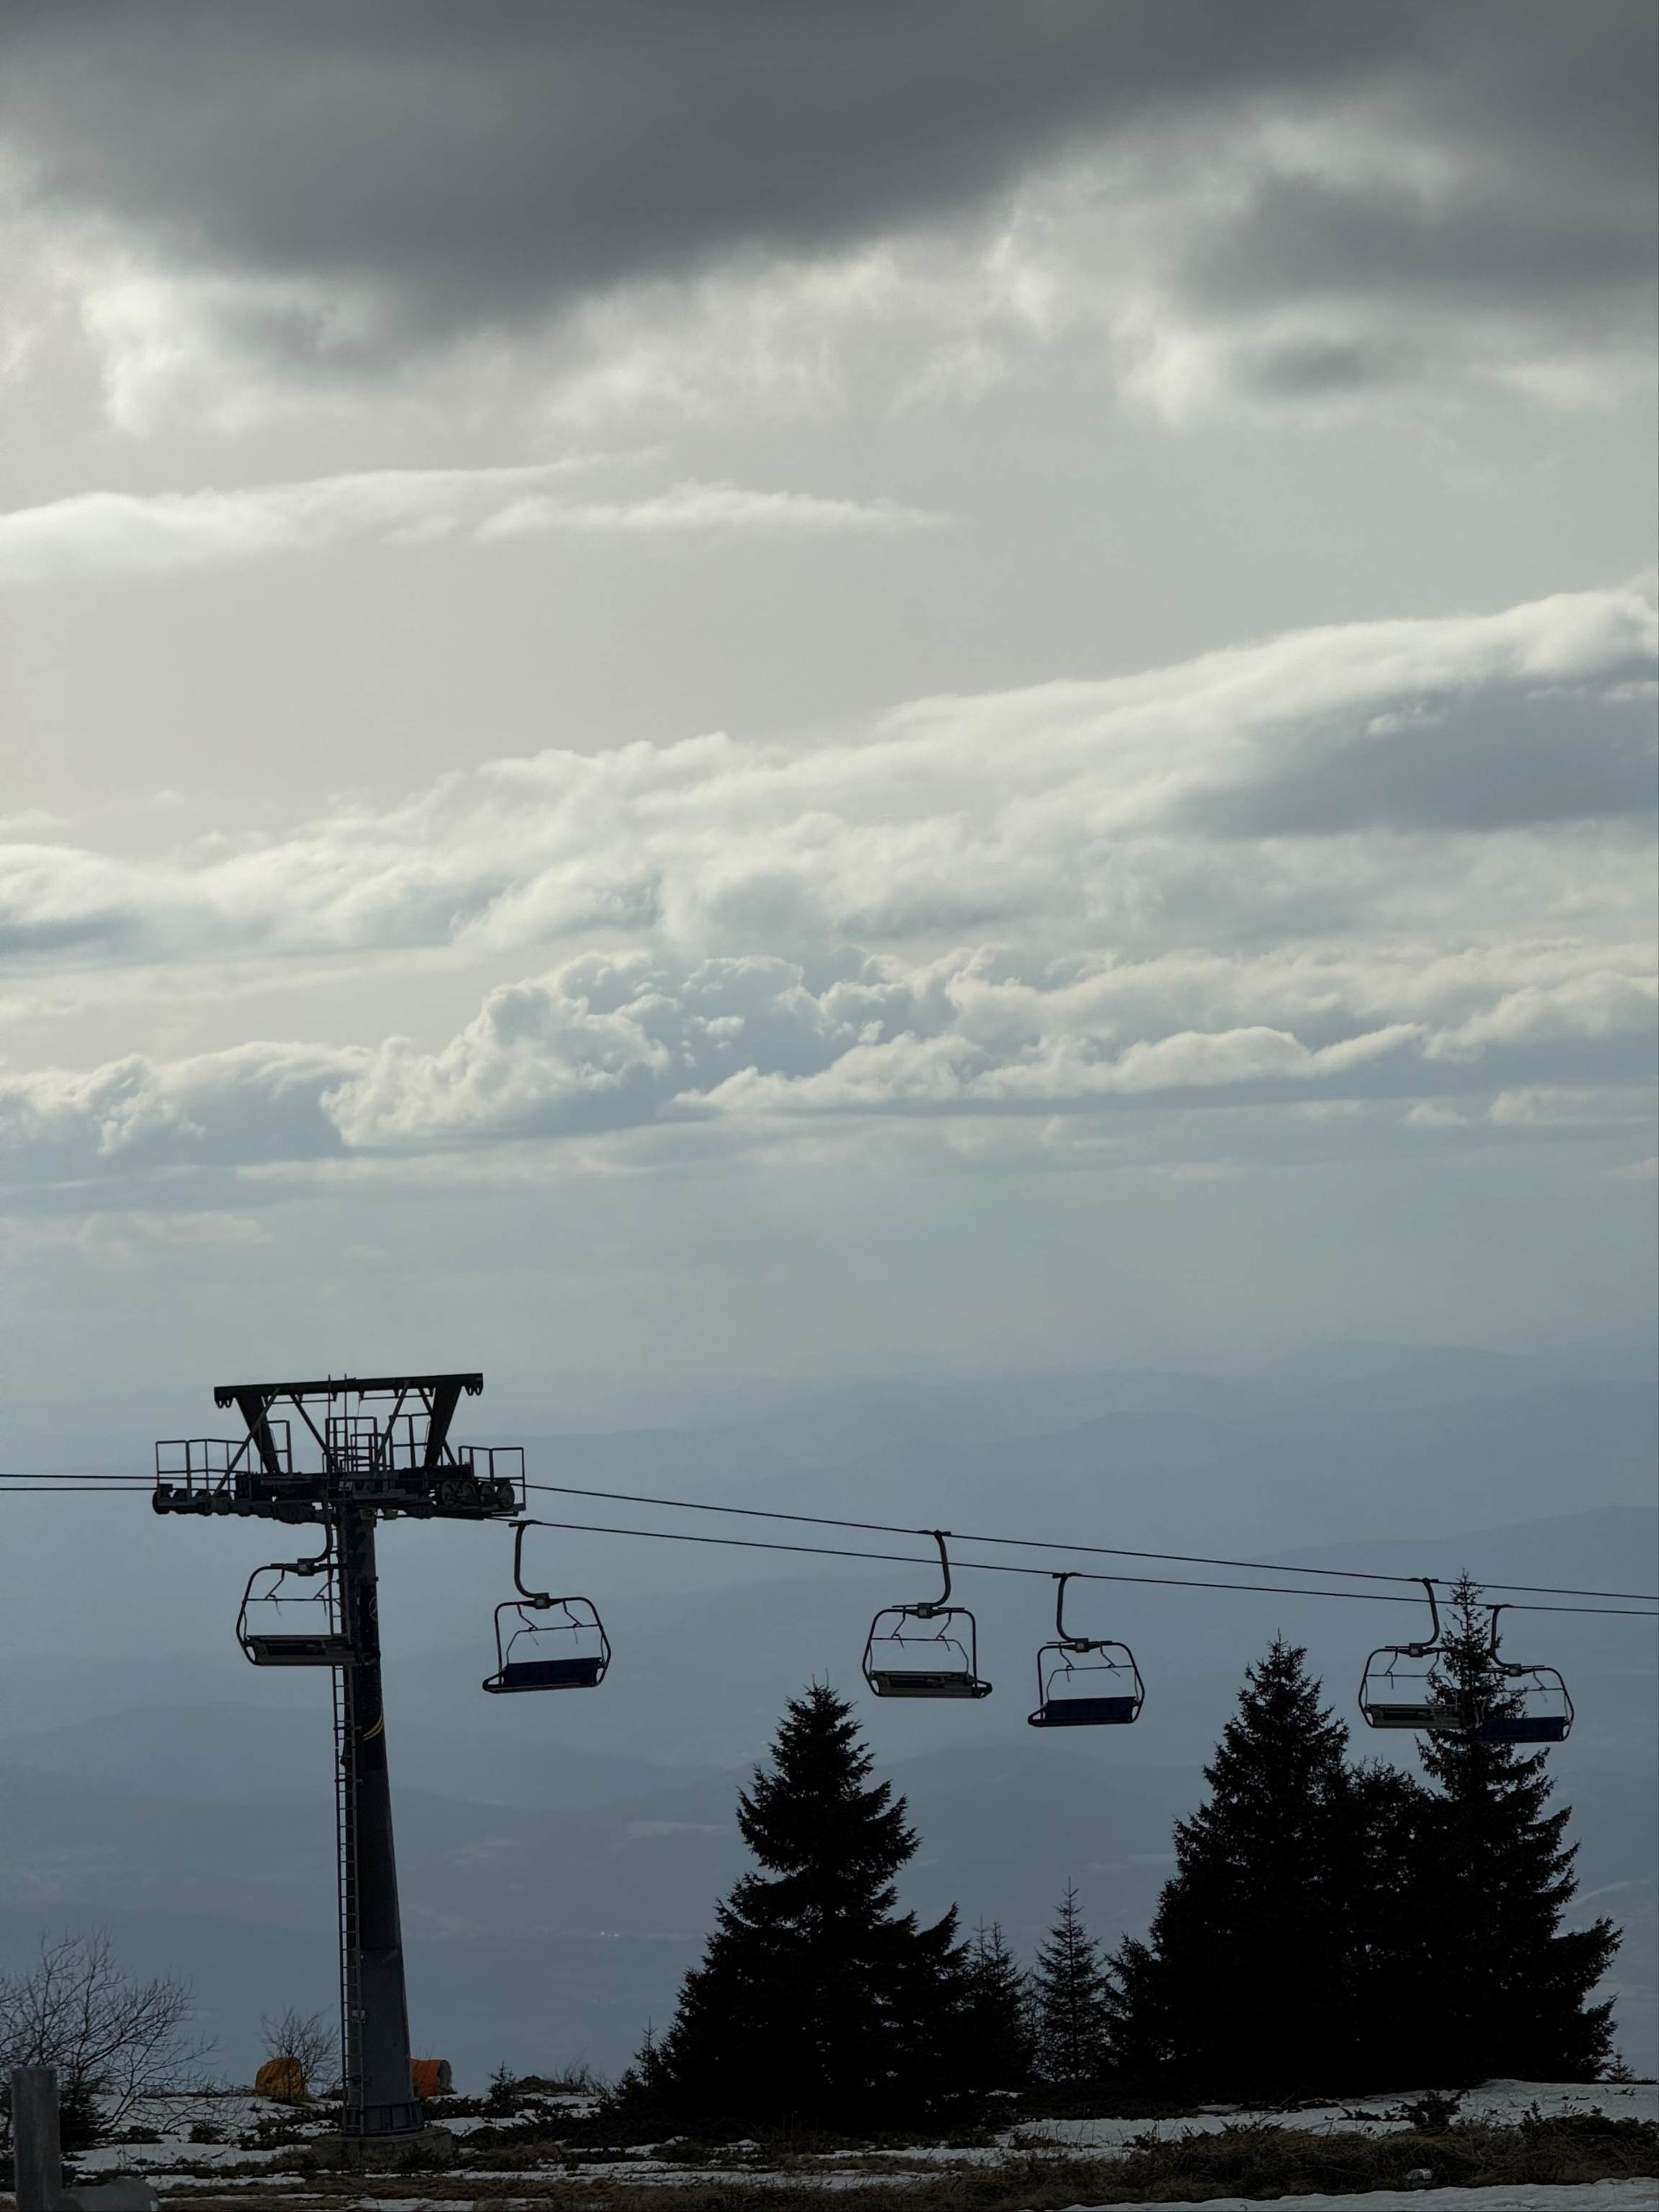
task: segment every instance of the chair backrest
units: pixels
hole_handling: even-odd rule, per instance
[[[990,1686],[980,1680],[977,1671],[975,1620],[968,1608],[930,1604],[885,1607],[873,1619],[864,1653],[863,1671],[867,1684],[876,1695],[977,1698],[989,1693]]]

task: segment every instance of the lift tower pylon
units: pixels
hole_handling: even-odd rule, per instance
[[[414,2096],[382,1690],[374,1512],[346,1506],[337,1525],[340,1610],[353,1650],[352,1663],[335,1670],[337,1784],[343,2084],[342,2132],[351,2136],[391,2136],[420,2128],[423,2109]]]
[[[276,1591],[245,1598],[238,1638],[254,1662],[329,1665],[334,1686],[343,2106],[342,2135],[350,2142],[385,2142],[418,2132],[425,2116],[413,2087],[383,1703],[375,1532],[382,1518],[512,1519],[524,1510],[523,1454],[519,1447],[453,1445],[448,1431],[461,1396],[482,1390],[481,1375],[453,1374],[219,1386],[215,1404],[240,1413],[246,1431],[240,1438],[170,1439],[156,1444],[155,1511],[258,1517],[324,1527],[321,1555],[276,1568]],[[251,1603],[281,1608],[283,1579],[326,1577],[321,1590],[303,1601],[315,1617],[319,1601],[326,1635],[270,1638],[246,1632]]]

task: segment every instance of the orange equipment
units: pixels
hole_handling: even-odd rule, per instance
[[[255,2079],[255,2093],[280,2103],[297,2104],[307,2101],[308,2089],[304,2066],[300,2059],[291,2055],[278,2055],[267,2059],[258,2068]]]

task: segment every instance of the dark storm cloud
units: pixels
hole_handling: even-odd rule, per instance
[[[1247,210],[1188,271],[1207,297],[1223,303],[1268,295],[1369,293],[1381,289],[1451,292],[1468,301],[1509,301],[1535,289],[1585,298],[1610,285],[1621,285],[1650,265],[1653,250],[1653,208],[1637,176],[1601,191],[1559,191],[1542,164],[1533,176],[1516,161],[1461,196],[1455,222],[1420,196],[1399,185],[1367,188],[1324,179],[1273,178],[1264,180]]]
[[[1620,0],[1583,0],[1572,9],[1515,0],[124,0],[124,5],[21,5],[10,15],[9,125],[42,207],[106,216],[178,263],[368,290],[381,309],[379,343],[400,347],[535,317],[619,278],[684,269],[749,245],[810,252],[970,205],[1066,145],[1134,125],[1173,125],[1259,103],[1388,99],[1465,157],[1491,153],[1497,174],[1549,173],[1551,217],[1540,228],[1531,191],[1463,238],[1382,199],[1258,199],[1236,245],[1193,264],[1194,285],[1293,292],[1310,283],[1491,282],[1492,253],[1521,289],[1626,270],[1633,252],[1628,178],[1646,137],[1636,105],[1650,10]],[[355,340],[279,319],[241,335],[269,349],[350,355]],[[1364,381],[1370,366],[1344,362],[1336,378]],[[1318,384],[1317,363],[1281,370]]]

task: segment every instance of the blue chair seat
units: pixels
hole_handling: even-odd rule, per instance
[[[506,1663],[498,1675],[483,1686],[496,1693],[598,1686],[604,1667],[599,1656],[585,1656]]]
[[[1041,1727],[1127,1724],[1136,1720],[1138,1701],[1132,1696],[1051,1698],[1028,1718],[1030,1725]]]
[[[1567,1737],[1568,1723],[1564,1716],[1498,1716],[1483,1722],[1474,1733],[1478,1741],[1490,1742],[1561,1742]]]

